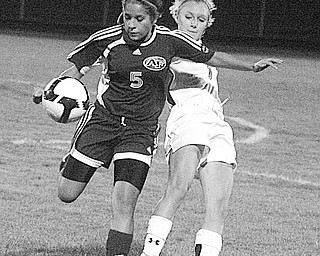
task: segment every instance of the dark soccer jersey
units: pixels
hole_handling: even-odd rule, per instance
[[[148,41],[136,46],[129,42],[121,24],[97,32],[91,36],[85,41],[77,46],[73,52],[68,56],[69,60],[74,63],[80,72],[84,73],[96,64],[102,64],[103,69],[101,78],[98,87],[98,91],[97,98],[98,102],[115,115],[139,121],[156,121],[161,113],[164,105],[168,89],[169,66],[171,61],[174,56],[189,59],[196,62],[206,62],[213,56],[214,52],[194,40],[189,36],[184,33],[177,31],[171,31],[164,27],[159,26],[155,26],[152,36]]]

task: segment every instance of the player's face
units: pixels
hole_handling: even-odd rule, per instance
[[[130,39],[136,41],[147,41],[150,37],[152,32],[152,28],[155,22],[147,12],[143,5],[135,3],[131,3],[129,2],[125,7],[123,12],[124,22],[124,27]]]
[[[210,15],[210,11],[205,3],[201,2],[187,1],[189,2],[184,3],[181,8],[178,14],[177,20],[176,21],[178,25],[178,29],[188,33],[190,35],[195,39],[197,40],[201,39],[202,36],[207,26],[209,19]]]

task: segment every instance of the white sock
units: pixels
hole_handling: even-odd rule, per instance
[[[150,219],[148,225],[147,234],[145,240],[143,252],[140,256],[159,256],[162,249],[164,245],[168,235],[170,233],[172,225],[172,221],[163,217],[153,215]]]
[[[219,234],[215,232],[208,230],[204,229],[200,229],[197,233],[195,242],[196,248],[196,256],[218,256],[221,250],[222,246],[222,236]]]

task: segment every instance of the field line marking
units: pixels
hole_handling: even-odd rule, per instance
[[[61,140],[57,139],[41,140],[43,139],[38,140],[25,138],[24,139],[14,140],[12,142],[13,144],[18,145],[28,144],[29,145],[44,144],[48,145],[53,144],[70,144],[71,142],[71,140]]]
[[[226,118],[231,120],[241,125],[251,128],[255,130],[255,132],[248,137],[246,138],[238,139],[234,142],[238,143],[253,144],[261,141],[269,136],[269,130],[261,126],[257,125],[242,118],[238,117],[226,116]]]
[[[34,83],[27,81],[16,79],[3,79],[2,82],[8,82],[17,83],[29,85],[33,85],[36,83]]]
[[[237,169],[235,172],[235,176],[238,173],[242,175],[246,175],[254,177],[262,177],[268,179],[268,180],[275,179],[275,180],[287,182],[292,184],[307,185],[315,187],[320,188],[320,182],[314,182],[297,178],[290,178],[283,175],[279,175],[267,173],[258,173],[247,171],[242,171]],[[152,162],[158,164],[164,164],[167,162],[162,158],[156,157],[158,158],[154,158]]]
[[[311,185],[316,187],[320,187],[320,182],[316,182],[308,181],[301,179],[294,179],[281,175],[272,174],[268,173],[257,173],[246,171],[236,171],[236,173],[239,172],[239,173],[251,176],[258,177],[263,177],[269,179],[275,179],[284,181],[292,183],[296,183],[302,185]]]
[[[12,143],[16,145],[26,145],[24,144],[31,145],[35,145],[40,144],[45,145],[49,145],[49,147],[55,149],[66,150],[71,143],[71,140],[59,140],[55,139],[45,140],[39,140],[24,138],[26,139],[13,140]]]

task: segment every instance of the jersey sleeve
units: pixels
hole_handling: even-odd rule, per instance
[[[93,65],[98,62],[98,61],[103,55],[103,53],[107,46],[107,44],[106,40],[90,40],[90,38],[87,40],[80,44],[68,55],[67,59],[75,65],[80,72],[83,68],[89,68]]]
[[[215,52],[214,50],[207,47],[201,42],[195,40],[188,35],[182,32],[178,31],[173,31],[172,44],[175,50],[175,55],[182,58],[191,60],[191,61],[203,63],[209,61],[214,54]]]

